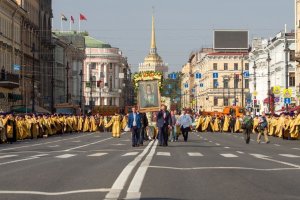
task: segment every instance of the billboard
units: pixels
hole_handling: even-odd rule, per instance
[[[248,49],[249,47],[248,40],[248,36],[249,34],[247,30],[215,30],[214,33],[214,49]]]

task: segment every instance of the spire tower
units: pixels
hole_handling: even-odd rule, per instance
[[[156,54],[157,52],[156,44],[155,29],[155,24],[154,13],[153,11],[152,18],[152,27],[151,42],[150,53],[152,54]]]

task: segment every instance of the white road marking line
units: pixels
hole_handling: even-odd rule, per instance
[[[273,159],[266,157],[257,157],[257,158],[273,162],[289,166],[294,167],[297,169],[300,169],[300,165],[292,164],[294,163],[285,162]]]
[[[83,145],[79,146],[64,150],[66,152],[77,149],[85,147],[96,144],[109,140],[114,139],[111,137],[109,138],[108,138],[101,140],[91,143],[90,143]],[[122,135],[124,134],[126,133],[122,133]]]
[[[48,155],[50,154],[39,154],[37,155],[32,156],[34,157],[43,157]]]
[[[274,146],[281,146],[278,144],[274,144]]]
[[[2,163],[0,163],[0,166],[8,164],[20,162],[25,161],[31,160],[39,158],[40,157],[29,157],[27,158],[26,158],[18,160],[11,161]]]
[[[49,192],[31,191],[16,191],[0,190],[0,194],[7,194],[14,195],[12,194],[33,195],[52,196],[56,196],[72,194],[89,193],[109,192],[111,190],[107,188],[99,188],[101,189],[96,189],[78,190],[71,191],[59,192]]]
[[[201,157],[204,155],[198,152],[188,152],[187,154],[192,157]]]
[[[121,140],[125,142],[130,142],[132,140],[127,139],[125,140]]]
[[[111,144],[114,146],[124,146],[126,144],[117,143],[119,144]]]
[[[291,148],[294,150],[300,150],[300,148]]]
[[[170,153],[171,152],[157,152],[157,154],[155,155],[160,156],[171,156]]]
[[[146,173],[149,166],[154,156],[157,145],[158,142],[156,141],[150,152],[146,157],[145,159],[141,164],[134,176],[131,182],[127,191],[126,199],[136,199],[136,198],[140,199],[141,195],[141,194],[140,190]]]
[[[244,152],[240,151],[235,151],[240,154],[246,154]]]
[[[215,145],[220,146],[220,144],[219,143],[215,143]]]
[[[0,156],[0,159],[14,157],[18,156],[16,155],[3,155],[5,156]]]
[[[226,149],[230,149],[230,147],[223,147]]]
[[[184,168],[173,167],[161,166],[149,166],[149,168],[165,169],[170,170],[179,170],[183,171],[194,170],[242,170],[259,171],[277,171],[294,170],[300,170],[300,168],[273,168],[265,169],[257,168],[239,167],[202,167]]]
[[[254,142],[253,138],[252,140],[251,138],[250,140]]]
[[[128,153],[127,153],[121,156],[134,156],[138,154],[140,152],[130,152]]]
[[[143,151],[143,152],[138,155],[135,159],[128,164],[119,175],[115,182],[113,184],[110,191],[106,196],[105,199],[118,199],[129,177],[133,170],[136,166],[143,158],[149,150],[153,143],[153,141],[151,141]]]
[[[58,145],[53,145],[51,146],[47,146],[51,148],[58,147],[60,146]]]
[[[64,154],[62,155],[56,156],[56,158],[64,158],[62,159],[66,158],[69,158],[75,156],[75,154]]]
[[[23,148],[31,147],[40,146],[53,143],[64,141],[68,140],[72,140],[83,137],[90,135],[92,134],[86,134],[76,137],[68,138],[60,140],[53,141],[49,142],[42,143],[31,145],[25,146],[15,147],[3,149],[0,150],[0,152],[3,151],[9,150],[13,150]]]
[[[269,156],[264,155],[260,154],[249,154],[257,158],[268,158]]]
[[[239,157],[233,154],[219,154],[222,156],[228,158],[234,158]]]
[[[292,158],[299,158],[300,156],[291,154],[279,154],[280,156]]]
[[[87,156],[91,157],[98,157],[106,155],[108,153],[95,153]]]

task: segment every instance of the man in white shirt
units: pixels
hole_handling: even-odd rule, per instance
[[[186,110],[183,110],[183,114],[180,117],[178,121],[178,123],[180,126],[182,132],[183,138],[184,136],[184,141],[187,142],[188,137],[188,133],[190,129],[191,131],[192,124],[192,120],[189,114],[187,114]]]

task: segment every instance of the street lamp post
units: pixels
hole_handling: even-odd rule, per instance
[[[32,53],[32,113],[36,112],[35,111],[35,88],[34,84],[35,80],[35,60],[34,62],[35,58],[35,42],[34,44],[33,42],[31,51]]]
[[[254,109],[253,108],[254,114],[255,117],[256,113],[256,70],[257,68],[255,60],[254,63],[253,67],[254,73],[254,101],[253,105]]]
[[[271,103],[271,88],[270,73],[270,65],[271,57],[270,59],[270,54],[268,51],[268,56],[266,61],[267,61],[268,78],[268,107],[269,113],[271,113],[271,109],[270,111],[271,105],[270,107]]]
[[[82,81],[83,73],[81,69],[79,74],[80,78],[80,100],[79,101],[80,107],[82,110]]]
[[[66,94],[67,92],[66,97],[66,102],[69,103],[69,71],[70,69],[68,61],[67,62],[66,71],[67,85],[67,89],[66,87],[67,91]]]
[[[285,83],[285,88],[288,89],[289,76],[288,69],[289,65],[288,60],[289,52],[290,50],[288,46],[289,45],[287,39],[286,35],[285,38],[285,50],[284,48],[285,56],[285,80],[286,78]],[[288,112],[288,104],[286,104],[286,112]]]

